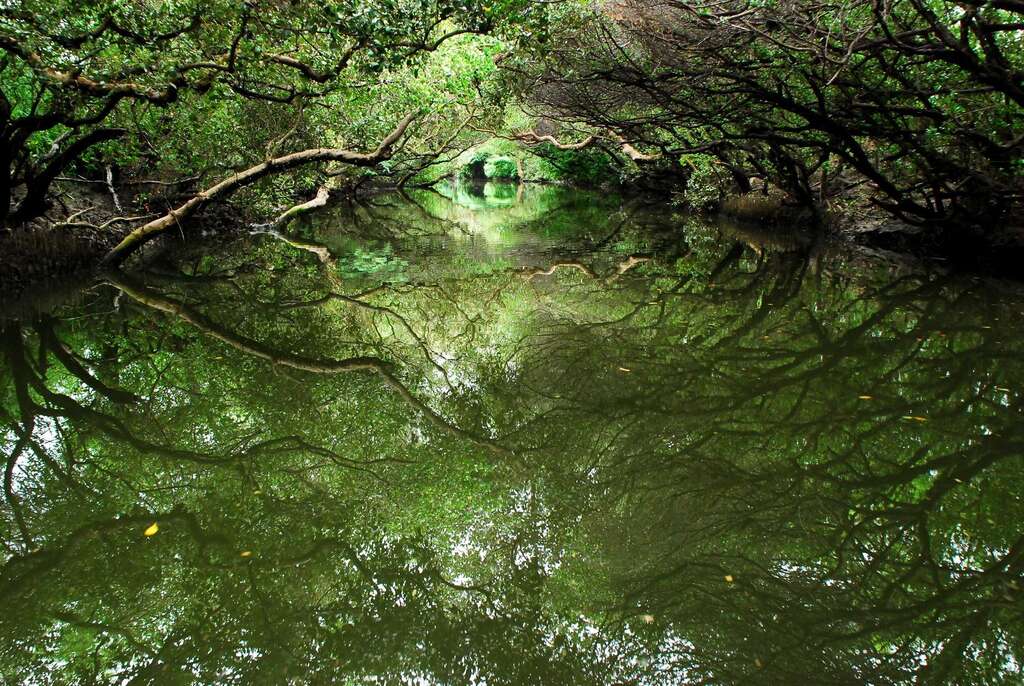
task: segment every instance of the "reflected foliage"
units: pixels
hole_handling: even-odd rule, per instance
[[[74,307],[4,323],[1,395],[5,470],[0,579],[0,675],[5,682],[59,684],[353,683],[371,677],[383,683],[595,684],[762,683],[1017,683],[1021,676],[1024,564],[1020,341],[1013,334],[1024,300],[1017,286],[919,272],[793,238],[785,240],[560,191],[558,199],[492,207],[490,224],[469,221],[456,197],[427,193],[323,212],[276,235],[258,234],[224,247],[216,259],[180,257],[138,277],[111,276]],[[388,268],[353,269],[359,254],[380,256]]]

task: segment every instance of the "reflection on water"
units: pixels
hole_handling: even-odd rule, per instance
[[[1020,683],[1024,633],[1024,432],[1021,411],[1024,293],[1016,286],[923,273],[748,229],[707,226],[631,200],[529,187],[475,195],[461,189],[376,198],[366,205],[330,209],[280,235],[258,234],[219,249],[215,256],[169,258],[137,276],[112,275],[72,306],[3,323],[0,418],[5,467],[0,540],[0,681],[13,684],[456,683],[507,684],[775,684]]]

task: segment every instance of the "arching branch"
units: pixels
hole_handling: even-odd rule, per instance
[[[384,138],[373,152],[365,153],[336,148],[317,148],[304,150],[268,160],[233,175],[193,197],[170,212],[135,229],[107,254],[103,262],[111,266],[119,264],[148,241],[179,225],[181,221],[186,220],[208,203],[226,196],[269,175],[279,173],[316,162],[339,162],[353,166],[370,167],[390,158],[394,144],[399,140],[419,114],[414,112],[406,115],[392,132]]]
[[[542,135],[532,131],[525,131],[509,137],[501,136],[524,144],[528,146],[547,144],[559,150],[568,151],[578,151],[593,146],[599,145],[604,141],[613,141],[629,159],[636,163],[652,162],[661,159],[660,155],[643,153],[617,133],[610,131],[603,135],[592,134],[580,141],[573,143],[565,143],[560,141],[552,135]]]

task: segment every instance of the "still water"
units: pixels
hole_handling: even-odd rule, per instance
[[[359,206],[338,205],[287,227],[178,251],[131,275],[109,275],[64,303],[10,311],[3,321],[0,384],[4,493],[0,509],[0,680],[5,684],[796,684],[1021,683],[1024,654],[1024,338],[1024,287],[949,275],[792,236],[695,220],[637,200],[554,189],[492,186],[376,197]]]

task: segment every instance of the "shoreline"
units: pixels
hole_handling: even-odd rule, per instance
[[[1019,265],[1024,261],[1024,232],[1007,229],[1001,239],[982,243],[966,230],[958,242],[939,242],[928,232],[918,228],[871,220],[851,220],[851,215],[830,217],[828,225],[815,229],[806,211],[768,203],[754,206],[754,211],[734,211],[737,196],[728,196],[715,211],[690,213],[713,222],[730,224],[784,241],[798,234],[814,237],[807,245],[823,238],[833,245],[842,245],[854,250],[885,253],[919,265],[988,278],[1024,281]],[[68,285],[88,283],[101,269],[101,260],[123,237],[124,229],[83,226],[62,229],[37,227],[0,234],[0,292],[4,306],[24,300],[28,291],[37,291],[29,299],[53,291],[64,291]],[[193,223],[186,244],[205,244],[213,237],[232,237],[248,230],[254,221],[231,204],[223,203],[210,208]],[[166,251],[180,249],[183,233],[163,238],[144,252],[140,259],[147,262]],[[405,192],[401,187],[367,184],[357,194],[377,195],[390,192]],[[670,198],[622,189],[624,197],[646,198],[671,208]],[[588,192],[601,192],[594,189],[524,180],[522,184],[551,185]],[[353,194],[339,189],[333,203],[352,199]]]

